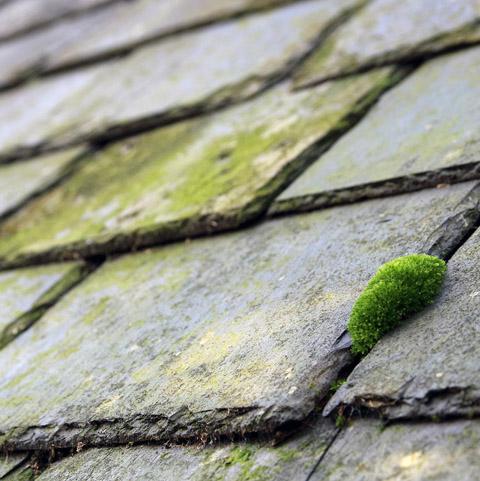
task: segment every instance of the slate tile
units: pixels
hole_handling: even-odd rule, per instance
[[[12,1],[6,1],[1,4],[0,19],[0,40],[8,38],[12,36],[38,27],[68,15],[77,14],[90,8],[103,5],[111,2],[113,0],[43,0],[40,2],[37,0],[14,0]]]
[[[387,480],[404,481],[477,481],[480,468],[480,423],[476,420],[463,420],[440,423],[416,423],[401,425],[394,425],[384,428],[379,422],[372,420],[356,421],[343,431],[330,448],[310,481],[383,481]]]
[[[20,155],[57,145],[65,145],[83,138],[124,135],[126,131],[136,131],[193,113],[212,109],[231,101],[238,101],[259,92],[290,70],[294,64],[312,48],[325,28],[342,12],[353,4],[355,0],[343,0],[333,3],[319,0],[296,3],[233,22],[226,22],[174,37],[140,48],[130,55],[108,62],[48,77],[7,92],[0,97],[0,108],[5,118],[12,119],[0,133],[0,156]]]
[[[480,157],[480,65],[480,48],[476,47],[441,57],[427,63],[383,96],[380,100],[358,125],[341,138],[333,148],[323,155],[280,195],[279,199],[287,204],[287,199],[338,189],[342,189],[404,176],[405,180],[396,187],[407,190],[427,184],[447,182],[455,173],[454,167],[477,162]],[[463,175],[479,175],[478,168],[468,167]],[[441,169],[452,169],[450,174],[440,174]],[[428,171],[428,175],[413,175]],[[368,189],[363,193],[369,196]],[[386,190],[394,187],[387,185]]]
[[[51,446],[102,445],[142,441],[168,441],[205,439],[249,433],[270,433],[304,420],[329,390],[340,369],[351,361],[349,353],[331,349],[344,328],[353,303],[378,266],[396,256],[419,251],[427,238],[472,186],[459,184],[448,189],[436,189],[274,220],[234,233],[165,246],[159,249],[124,256],[105,264],[65,296],[30,329],[0,352],[0,430],[4,447],[11,449],[45,449]]]
[[[27,259],[61,259],[123,251],[143,245],[234,227],[261,214],[286,183],[323,149],[333,133],[347,127],[349,114],[360,111],[396,78],[396,72],[388,68],[292,94],[289,83],[283,83],[250,101],[213,115],[179,123],[113,144],[97,154],[83,159],[83,164],[75,173],[57,187],[30,203],[0,227],[0,256],[6,262],[23,262]]]
[[[172,2],[160,2],[156,0],[138,0],[134,1],[115,1],[106,8],[94,9],[82,15],[76,15],[21,37],[14,37],[11,41],[0,44],[0,85],[8,86],[26,77],[79,64],[107,58],[114,55],[123,54],[148,41],[179,31],[246,13],[258,11],[268,7],[280,6],[286,0],[231,0],[227,2],[188,0],[183,0]]]
[[[400,2],[393,0],[374,0],[369,2],[363,10],[342,26],[313,54],[296,74],[296,83],[298,87],[312,84],[330,78],[364,69],[369,66],[401,61],[420,57],[457,46],[478,42],[480,38],[480,3],[476,0],[408,0]]]
[[[472,415],[480,413],[480,383],[478,378],[480,330],[478,315],[480,296],[478,265],[480,258],[480,236],[478,232],[449,260],[446,282],[442,294],[435,304],[380,340],[373,350],[358,365],[327,406],[327,412],[340,405],[350,405],[374,410],[389,418],[418,417],[443,417],[457,415]]]
[[[65,263],[45,266],[26,268],[0,272],[0,304],[2,308],[0,312],[0,348],[5,345],[36,321],[45,311],[52,304],[66,291],[81,280],[89,270],[86,266],[80,263]]]
[[[38,479],[42,481],[70,480],[74,481],[87,480],[91,481],[100,480],[118,481],[127,479],[133,481],[174,481],[181,480],[202,481],[206,480],[219,481],[227,480],[232,481],[304,481],[334,435],[335,427],[326,420],[316,424],[304,433],[278,447],[270,447],[257,443],[240,443],[215,447],[179,447],[165,448],[157,446],[145,446],[90,449],[56,463],[44,472]]]
[[[74,148],[28,160],[7,165],[0,165],[0,218],[5,216],[13,211],[34,195],[39,193],[59,180],[68,172],[74,161],[81,153],[81,148]]]
[[[0,457],[0,479],[5,479],[5,476],[26,460],[28,458],[28,454],[8,454],[10,455]]]

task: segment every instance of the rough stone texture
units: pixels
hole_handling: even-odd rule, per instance
[[[172,125],[114,144],[90,158],[84,159],[84,164],[73,176],[11,217],[0,229],[0,255],[5,262],[23,262],[30,257],[54,259],[122,251],[135,247],[236,226],[264,212],[271,201],[293,176],[325,149],[333,134],[346,128],[396,77],[395,70],[382,69],[370,73],[293,94],[288,83],[283,83],[250,101],[213,115]]]
[[[381,98],[365,118],[313,164],[278,197],[282,201],[299,196],[304,196],[334,189],[341,189],[403,176],[405,180],[400,186],[407,191],[410,183],[414,187],[449,179],[446,169],[480,160],[480,53],[480,48],[476,47],[430,61]],[[419,176],[412,175],[429,170],[429,175]],[[471,164],[467,170],[479,174]],[[390,186],[386,185],[387,194]],[[374,193],[376,185],[371,188]]]
[[[27,459],[27,455],[23,454],[11,454],[6,456],[0,457],[0,479],[4,479],[4,477],[18,466]]]
[[[0,347],[2,347],[39,318],[45,312],[46,308],[54,303],[63,293],[74,285],[85,275],[88,270],[83,264],[75,263],[67,263],[21,269],[0,272],[0,304],[2,308],[0,312]]]
[[[296,86],[305,86],[330,78],[361,70],[374,65],[402,61],[461,45],[480,41],[480,0],[406,0],[402,1],[392,0],[373,0],[358,14],[340,28],[323,44],[313,54],[296,74]]]
[[[137,50],[127,57],[40,80],[8,92],[0,97],[0,109],[6,118],[15,119],[4,126],[0,134],[0,156],[20,155],[52,145],[64,145],[82,138],[119,135],[197,112],[213,109],[230,101],[240,100],[253,95],[287,73],[317,43],[322,32],[356,0],[330,2],[312,0],[297,3],[236,21],[217,24],[196,32],[182,34]]]
[[[43,156],[26,161],[7,165],[0,165],[0,218],[10,213],[21,205],[28,199],[52,185],[64,176],[69,169],[73,161],[80,153],[82,149],[76,148],[53,154]]]
[[[112,0],[43,0],[40,2],[37,0],[10,0],[2,3],[0,13],[0,41],[13,35],[25,32],[66,16],[80,13],[84,10],[104,4],[112,2]]]
[[[476,481],[480,470],[480,423],[476,421],[460,421],[437,423],[395,425],[384,428],[378,422],[365,420],[356,422],[344,430],[330,448],[310,481],[383,481],[387,480],[404,481]]]
[[[209,23],[244,13],[283,4],[287,0],[229,0],[228,2],[188,0],[182,0],[173,2],[153,0],[138,0],[134,1],[117,1],[105,8],[95,9],[89,13],[58,22],[48,28],[37,30],[28,35],[3,43],[0,47],[0,85],[8,85],[17,81],[23,77],[87,62],[130,51],[137,46],[151,40],[201,24]]]
[[[1,478],[4,481],[32,481],[35,479],[36,471],[30,467],[27,462],[27,464],[20,465],[20,466],[9,473],[5,477]]]
[[[247,432],[267,433],[303,420],[329,391],[330,384],[350,359],[348,352],[331,349],[344,328],[353,303],[378,266],[396,256],[419,250],[426,237],[441,223],[449,211],[468,191],[472,185],[458,185],[448,189],[427,191],[271,221],[241,232],[166,246],[158,250],[125,256],[107,263],[66,295],[34,326],[0,352],[0,429],[4,446],[9,449],[37,449],[81,443],[97,445],[153,440],[168,441],[238,435]]]
[[[446,283],[443,292],[435,305],[416,316],[382,339],[370,353],[355,369],[327,406],[326,412],[345,404],[377,411],[389,418],[416,417],[443,417],[455,415],[478,415],[480,411],[480,384],[478,375],[480,331],[478,312],[480,299],[478,265],[480,258],[480,232],[477,231],[463,247],[449,260]]]
[[[305,481],[334,435],[336,430],[331,422],[319,422],[299,435],[278,447],[269,447],[256,443],[241,443],[216,447],[174,447],[167,449],[161,447],[147,446],[91,449],[70,457],[55,464],[39,477],[39,481],[55,481],[59,480],[82,481],[118,481],[122,480],[141,481],[147,480],[152,481],[205,481]]]

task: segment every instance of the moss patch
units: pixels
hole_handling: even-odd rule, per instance
[[[288,83],[284,83],[252,101],[218,113],[164,127],[110,145],[104,149],[84,158],[70,177],[60,185],[35,199],[5,222],[0,229],[0,257],[18,266],[14,259],[38,255],[62,260],[100,253],[118,252],[179,238],[237,226],[262,214],[277,195],[332,139],[344,128],[349,116],[357,113],[359,104],[378,95],[396,74],[390,69],[380,69],[368,74],[353,77],[317,88],[295,93],[290,92]]]
[[[438,294],[442,285],[446,271],[446,262],[436,257],[423,254],[413,254],[395,259],[382,265],[375,275],[369,282],[367,286],[354,305],[348,324],[348,330],[352,338],[352,351],[357,354],[365,354],[369,352],[380,338],[407,317],[419,311],[432,303]]]

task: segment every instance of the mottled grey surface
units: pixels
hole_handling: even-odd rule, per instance
[[[264,212],[274,197],[307,162],[315,158],[331,132],[348,123],[344,119],[373,101],[396,75],[391,69],[386,68],[307,90],[291,93],[289,82],[284,82],[251,100],[218,113],[179,123],[113,144],[97,153],[84,158],[81,166],[66,180],[29,204],[0,227],[0,259],[14,262],[35,256],[57,260],[87,255],[124,251],[132,248],[237,226]],[[18,164],[17,171],[24,171],[23,165]]]
[[[60,21],[49,27],[38,30],[0,45],[0,84],[8,84],[25,75],[30,75],[106,56],[125,51],[150,39],[194,25],[217,20],[251,10],[256,10],[270,6],[281,5],[286,0],[230,0],[226,2],[189,0],[172,1],[145,0],[115,1],[107,8],[95,9],[88,13]]]
[[[24,454],[10,454],[5,456],[0,457],[0,478],[2,478],[14,469],[28,457]]]
[[[15,322],[34,308],[51,304],[63,291],[67,289],[81,277],[81,269],[79,263],[65,263],[26,268],[0,272],[0,344],[4,344],[4,336],[10,337],[15,335]]]
[[[58,180],[66,170],[71,163],[80,153],[81,149],[75,148],[53,154],[46,155],[26,161],[7,165],[0,165],[0,217],[12,211],[23,203],[33,195],[40,192]]]
[[[85,451],[54,464],[39,477],[39,481],[105,481],[188,481],[304,481],[312,470],[336,431],[332,423],[326,420],[315,423],[313,427],[305,428],[299,435],[277,447],[271,447],[252,442],[229,445],[194,447],[174,447],[167,449],[161,447],[147,446],[94,449]]]
[[[363,10],[342,26],[322,45],[313,54],[296,74],[297,86],[304,86],[343,74],[360,70],[368,66],[400,61],[464,44],[480,42],[480,0],[371,0]]]
[[[480,47],[476,47],[430,61],[381,98],[379,102],[359,124],[342,138],[333,148],[321,157],[281,194],[280,199],[284,200],[289,198],[357,185],[430,170],[437,170],[480,160],[480,61]]]
[[[10,0],[0,7],[0,39],[7,38],[17,33],[24,32],[68,15],[77,14],[92,7],[99,6],[110,2],[113,0]]]
[[[476,420],[470,421],[455,421],[440,423],[414,423],[403,425],[394,425],[384,428],[379,422],[372,420],[355,421],[342,432],[332,445],[310,481],[436,481],[477,481],[480,470],[480,422]]]
[[[144,440],[169,440],[253,431],[268,432],[286,422],[301,420],[313,410],[316,400],[326,395],[339,370],[350,359],[348,353],[331,350],[345,326],[352,304],[378,266],[396,256],[420,250],[422,243],[472,186],[460,184],[448,189],[427,191],[271,221],[240,232],[167,246],[161,249],[125,256],[107,263],[59,301],[45,316],[23,335],[0,352],[0,431],[6,433],[2,440],[8,446],[30,448],[71,445],[80,442],[99,444]]]
[[[176,118],[194,110],[207,110],[230,101],[243,99],[257,92],[290,69],[294,63],[312,48],[320,34],[333,19],[354,3],[354,0],[342,0],[334,3],[321,0],[313,0],[297,3],[236,21],[217,24],[196,32],[179,35],[139,49],[127,57],[35,81],[0,96],[0,109],[9,120],[0,131],[0,156],[18,149],[40,148],[46,143],[52,145],[64,145],[80,138],[96,136],[114,126],[122,130],[134,123],[144,125],[147,117],[153,124],[171,117]]]
[[[480,280],[478,266],[480,259],[480,232],[478,231],[449,261],[446,282],[442,293],[435,304],[383,338],[355,369],[327,406],[327,411],[341,404],[351,404],[379,411],[389,418],[424,416],[472,415],[480,413],[480,380],[478,374],[480,359],[480,324],[478,316],[480,301]]]

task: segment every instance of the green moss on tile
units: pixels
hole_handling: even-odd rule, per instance
[[[346,381],[343,377],[332,382],[330,386],[330,391],[333,393],[337,391]]]
[[[72,256],[76,250],[91,251],[99,244],[115,251],[127,240],[134,246],[157,234],[166,238],[180,236],[185,232],[217,228],[215,217],[228,217],[228,225],[235,226],[260,215],[278,193],[305,164],[306,159],[300,156],[309,146],[346,127],[348,117],[355,114],[361,105],[375,97],[392,81],[392,69],[380,69],[372,73],[356,76],[315,89],[294,93],[284,84],[252,101],[221,113],[172,125],[114,144],[82,161],[75,174],[55,189],[36,199],[0,227],[0,257],[7,259],[55,250],[55,256]]]
[[[442,286],[447,267],[444,261],[436,257],[423,254],[413,254],[395,259],[382,265],[355,303],[348,324],[348,330],[352,338],[352,351],[357,354],[367,354],[381,337],[411,315],[433,303]]]

